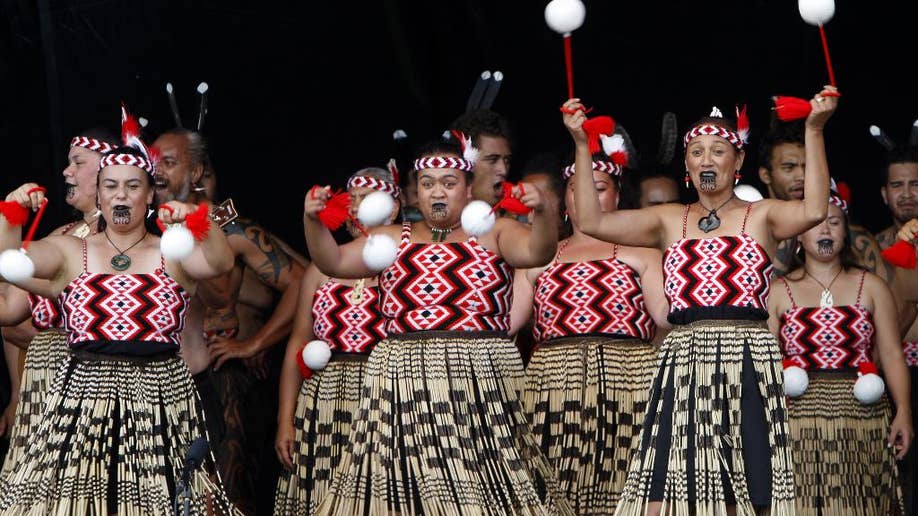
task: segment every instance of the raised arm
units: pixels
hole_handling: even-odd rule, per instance
[[[582,127],[587,118],[584,112],[584,107],[578,99],[570,99],[564,105],[563,120],[575,143],[575,174],[574,193],[575,209],[570,212],[580,230],[588,235],[607,241],[626,245],[661,248],[663,226],[660,211],[656,207],[637,210],[620,210],[604,213],[601,210],[592,173],[592,159],[586,133]]]
[[[362,253],[365,240],[356,240],[339,246],[330,231],[319,221],[318,214],[324,208],[330,196],[330,187],[315,187],[307,193],[304,203],[304,230],[308,250],[313,262],[320,271],[331,277],[356,279],[374,276],[376,272],[369,269],[363,262]],[[381,227],[372,232],[381,231]]]
[[[292,330],[289,336],[279,382],[279,402],[277,420],[277,432],[275,444],[275,450],[281,463],[289,470],[293,469],[293,453],[295,442],[294,418],[299,390],[303,380],[302,375],[297,364],[297,355],[305,343],[314,339],[312,309],[315,292],[324,277],[314,265],[309,265],[301,278]]]
[[[804,137],[805,143],[806,171],[804,178],[804,199],[789,201],[768,200],[764,205],[768,207],[767,218],[773,238],[778,242],[803,233],[825,219],[827,213],[830,181],[824,141],[824,126],[837,108],[837,90],[831,86],[826,86],[810,102],[812,111],[806,119]]]

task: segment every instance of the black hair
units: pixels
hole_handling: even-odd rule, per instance
[[[510,143],[510,147],[513,148],[514,144],[512,132],[508,119],[499,113],[486,109],[477,109],[465,113],[461,115],[450,124],[450,129],[458,130],[464,133],[470,138],[476,147],[480,145],[480,136],[499,137],[503,137]]]
[[[772,154],[775,147],[784,144],[793,144],[804,145],[803,126],[801,122],[785,122],[775,121],[766,133],[763,135],[762,140],[758,148],[758,166],[769,171],[772,171]]]
[[[414,155],[416,159],[424,157],[443,155],[454,155],[461,158],[463,156],[461,146],[452,136],[448,139],[442,138],[431,140],[419,146]],[[473,174],[471,171],[464,171],[464,177],[467,184],[471,185]],[[418,176],[415,174],[415,182]]]
[[[887,152],[884,162],[884,165],[881,171],[881,184],[885,186],[888,182],[889,171],[889,167],[896,164],[913,163],[918,163],[918,146],[898,146]]]

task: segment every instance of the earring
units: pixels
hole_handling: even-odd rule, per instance
[[[563,214],[563,218],[564,222],[568,222],[569,218],[569,215],[567,210],[565,210]]]
[[[734,178],[735,179],[734,183],[735,185],[738,184],[742,176],[741,175],[739,171],[735,171]]]
[[[685,184],[685,185],[688,190],[690,187],[690,176],[688,171],[686,171],[684,176]]]

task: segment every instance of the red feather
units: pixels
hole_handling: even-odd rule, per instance
[[[615,128],[615,123],[611,116],[599,116],[585,121],[582,126],[588,137],[588,141],[590,153],[594,154],[598,152],[602,149],[600,141],[600,135],[612,136]]]
[[[858,372],[863,375],[870,374],[878,374],[878,370],[876,366],[873,362],[868,361],[864,361],[859,364],[858,368]]]
[[[304,379],[309,379],[312,375],[312,371],[305,363],[302,355],[303,348],[305,348],[305,344],[299,351],[296,355],[297,364],[300,371]]]
[[[196,241],[201,241],[206,238],[210,228],[209,208],[206,203],[202,202],[198,206],[197,210],[189,214],[185,218],[185,226],[192,234]]]
[[[749,119],[747,113],[747,106],[743,105],[741,109],[738,105],[736,108],[737,118],[737,131],[743,144],[747,144],[749,139],[750,127]]]
[[[494,208],[500,208],[517,215],[526,215],[532,210],[523,204],[519,199],[513,196],[512,191],[515,184],[506,181],[502,183],[503,196]]]
[[[891,264],[901,268],[910,269],[914,269],[918,263],[918,256],[916,256],[916,250],[914,245],[904,240],[899,240],[892,246],[882,251],[882,255],[885,260]]]
[[[800,98],[783,96],[774,97],[775,108],[778,118],[784,122],[797,120],[805,118],[810,114],[812,107],[808,101]]]
[[[349,209],[350,197],[347,192],[340,192],[333,195],[326,203],[326,207],[317,214],[320,221],[324,226],[333,231],[338,230],[345,221],[349,219]]]
[[[850,188],[847,183],[843,182],[837,182],[836,187],[838,195],[847,203],[850,205],[851,203],[851,195]]]
[[[29,210],[18,203],[14,201],[0,201],[0,212],[11,226],[22,226],[28,220],[29,214]]]
[[[123,102],[122,103],[122,141],[125,143],[129,142],[132,138],[139,138],[141,131],[141,126],[135,117],[129,113]]]
[[[614,152],[610,157],[612,162],[620,166],[625,167],[628,165],[628,153],[623,151],[618,152]]]

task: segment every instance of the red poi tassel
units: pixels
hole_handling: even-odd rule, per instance
[[[196,241],[201,241],[206,238],[210,229],[209,206],[202,201],[198,206],[197,210],[187,215],[185,219],[185,226],[192,234]]]
[[[594,154],[598,152],[602,149],[600,141],[600,135],[612,136],[615,128],[615,122],[610,116],[599,116],[585,121],[582,126],[588,137],[588,142],[590,153]]]
[[[338,230],[344,222],[349,219],[349,207],[350,199],[349,195],[346,191],[342,191],[331,196],[326,203],[326,207],[317,214],[320,221],[324,226],[333,231]]]
[[[312,371],[306,364],[303,357],[303,347],[296,354],[296,359],[299,370],[304,379],[310,379],[312,375]]]
[[[774,99],[776,114],[781,121],[787,122],[806,118],[810,114],[812,107],[808,101],[800,98],[785,96],[776,96]]]
[[[503,209],[517,215],[526,215],[532,210],[523,204],[519,199],[513,196],[512,191],[515,184],[505,181],[502,183],[503,195],[499,202],[491,209],[492,213],[498,209]],[[521,194],[522,196],[524,193],[522,184],[520,184]]]
[[[908,269],[914,269],[918,263],[918,256],[916,256],[916,247],[911,243],[903,240],[899,240],[893,245],[882,251],[881,255],[889,263],[898,267]]]

